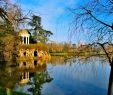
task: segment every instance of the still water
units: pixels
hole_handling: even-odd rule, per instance
[[[107,95],[109,81],[110,69],[110,65],[106,62],[104,58],[94,57],[90,58],[86,60],[83,58],[76,58],[68,59],[68,60],[63,57],[52,57],[52,58],[49,62],[45,61],[37,60],[39,61],[32,61],[24,62],[26,61],[18,62],[18,66],[9,66],[5,65],[1,66],[0,71],[0,86],[4,88],[8,88],[13,90],[14,91],[26,93],[30,95]]]

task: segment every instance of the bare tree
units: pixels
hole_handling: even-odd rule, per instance
[[[69,9],[71,10],[71,11],[74,15],[74,19],[73,23],[74,31],[78,32],[82,31],[83,32],[87,31],[88,34],[92,34],[88,36],[90,37],[91,38],[90,43],[91,45],[96,44],[100,46],[103,50],[103,51],[105,54],[111,67],[111,73],[113,70],[113,53],[112,55],[113,50],[110,53],[106,48],[107,46],[111,46],[113,48],[113,0],[83,0],[83,2],[81,1],[82,2],[81,5],[76,8]],[[112,84],[111,80],[113,79],[110,78],[109,84],[108,89],[109,87],[108,94],[109,95],[113,94],[112,93],[112,89],[110,89],[112,86],[111,82]],[[110,75],[111,78],[112,76]]]
[[[108,52],[107,53],[105,46],[106,48],[106,44],[112,46],[113,36],[112,38],[113,34],[113,19],[112,21],[113,15],[113,1],[111,0],[89,0],[85,2],[83,3],[85,4],[83,4],[77,8],[71,9],[71,13],[72,11],[74,15],[74,21],[73,28],[74,26],[74,31],[78,32],[81,31],[87,31],[88,34],[92,34],[88,36],[93,39],[89,41],[91,42],[89,43],[95,43],[101,46],[107,57],[110,64],[112,63],[113,65],[112,60],[112,56],[110,56]]]

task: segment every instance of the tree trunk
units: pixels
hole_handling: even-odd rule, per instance
[[[109,78],[108,91],[108,95],[112,95],[112,91],[113,79],[113,61],[111,64],[111,69]]]

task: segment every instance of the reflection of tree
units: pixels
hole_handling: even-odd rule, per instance
[[[28,61],[26,61],[19,63],[19,70],[22,71],[21,74],[21,79],[22,79],[20,83],[24,83],[27,84],[28,83],[29,84],[31,88],[30,88],[27,90],[33,93],[33,95],[41,95],[41,91],[42,85],[43,84],[47,82],[51,82],[52,80],[52,79],[49,75],[46,69],[46,65],[47,67],[46,62],[45,60],[33,60],[31,61],[26,62]],[[29,74],[27,73],[25,72],[29,72]]]
[[[7,66],[2,66],[0,69],[0,86],[4,87],[5,88],[10,88],[10,89],[14,88],[15,84],[19,81],[19,76],[18,71],[16,67],[11,67],[9,66],[5,67]]]
[[[41,89],[43,84],[49,82],[51,82],[53,80],[49,75],[47,71],[44,71],[40,72],[36,72],[33,78],[33,81],[29,83],[32,85],[32,88],[28,89],[29,91],[33,93],[33,95],[41,95]]]
[[[32,88],[31,88],[28,90],[34,94],[32,95],[41,95],[41,92],[42,84],[49,82],[53,81],[52,80],[52,79],[49,75],[46,69],[46,65],[47,67],[46,63],[42,62],[38,60],[39,61],[35,61],[35,65],[34,63],[31,63],[31,66],[30,64],[29,69],[26,69],[27,65],[29,65],[30,63],[25,62],[27,63],[26,64],[23,68],[19,68],[18,66],[13,67],[5,65],[1,66],[3,65],[0,65],[0,88],[1,86],[0,91],[1,89],[4,90],[4,93],[13,93],[12,94],[15,92],[12,92],[12,89],[15,89],[17,85],[21,86],[21,83],[27,84],[30,81],[31,86],[32,84]],[[1,93],[3,92],[0,92],[0,95],[5,95]],[[15,94],[18,95],[23,95],[21,94]],[[32,68],[32,66],[34,67],[36,68]],[[32,79],[31,82],[30,79],[31,79]],[[1,64],[3,64],[2,62]],[[16,91],[15,93],[17,93]],[[22,81],[23,80],[25,81]],[[20,84],[17,84],[18,83]],[[4,88],[6,89],[3,89]]]
[[[1,65],[3,66],[0,66],[0,95],[27,95],[25,94],[20,92],[14,91],[13,90],[16,86],[16,85],[19,81],[19,76],[20,76],[18,71],[19,71],[17,67],[13,67],[5,65]],[[2,62],[1,64],[3,64]]]
[[[59,64],[64,64],[66,59],[64,56],[51,56],[51,64],[57,65],[56,64],[58,65]]]

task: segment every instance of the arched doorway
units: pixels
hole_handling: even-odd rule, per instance
[[[26,56],[26,52],[22,53],[25,55],[23,56]]]
[[[35,49],[34,53],[34,57],[37,57],[38,55],[37,51]]]
[[[37,63],[37,60],[34,60],[34,64],[36,67]]]

